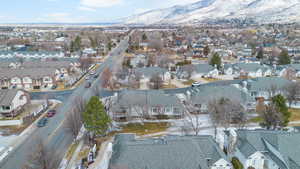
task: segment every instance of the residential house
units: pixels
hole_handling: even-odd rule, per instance
[[[130,64],[133,68],[142,67],[146,66],[148,64],[148,60],[146,56],[142,54],[138,54],[140,55],[137,55],[133,58],[130,59]]]
[[[195,107],[199,109],[202,112],[207,112],[208,110],[208,105],[210,101],[217,100],[223,98],[227,98],[232,100],[233,101],[238,102],[246,109],[253,109],[255,105],[254,106],[255,101],[249,94],[238,88],[233,85],[203,85],[203,86],[191,88],[186,93],[186,100]]]
[[[156,117],[161,115],[165,116],[176,117],[181,117],[183,114],[183,107],[181,103],[178,98],[174,95],[167,94],[162,91],[158,90],[150,90],[144,91],[136,90],[138,91],[130,90],[126,90],[117,94],[117,96],[113,97],[112,102],[111,117],[115,120],[129,120],[135,118]]]
[[[52,68],[33,68],[29,69],[0,69],[0,88],[3,89],[16,89],[14,88],[30,90],[31,89],[35,89],[50,88],[54,85],[55,85],[57,80],[59,79],[59,75],[56,74],[56,69]]]
[[[292,69],[294,71],[295,75],[296,78],[300,78],[300,64],[289,64],[291,65],[287,65],[287,67]]]
[[[219,72],[217,68],[212,66],[208,64],[193,64],[191,65],[185,65],[177,69],[176,75],[178,79],[190,79],[188,78],[195,79],[205,77],[209,77],[213,78],[217,76],[218,76]]]
[[[9,117],[13,117],[20,113],[20,112],[24,106],[30,102],[29,94],[26,92],[22,90],[11,89],[13,90],[0,90],[0,115],[2,116]]]
[[[108,169],[124,168],[129,169],[232,169],[232,166],[229,160],[224,153],[218,146],[211,136],[167,136],[159,138],[136,139],[134,134],[120,134],[115,137],[112,149],[112,154]]]
[[[144,79],[146,81],[150,81],[151,78],[157,75],[160,76],[163,81],[167,81],[171,79],[171,73],[166,69],[159,67],[142,67],[144,68],[139,68],[133,69],[133,72],[136,74],[140,75],[142,79]]]
[[[300,169],[300,146],[299,142],[300,138],[300,133],[298,132],[277,131],[271,130],[238,130],[234,131],[227,132],[227,141],[225,145],[225,148],[231,157],[236,157],[243,164],[244,168],[252,167],[256,169]]]
[[[250,94],[253,98],[260,98],[262,97],[266,99],[269,99],[271,95],[280,94],[284,94],[284,88],[291,84],[292,82],[286,79],[278,77],[261,77],[263,78],[259,78],[244,80],[244,81],[240,83],[241,88],[246,92]]]
[[[234,71],[233,64],[224,64],[222,67],[222,71],[223,69],[222,73],[225,75],[233,75],[234,73]]]
[[[41,51],[42,52],[30,51],[0,51],[0,58],[11,58],[15,57],[32,58],[60,58],[64,57],[64,53],[63,52],[59,52]]]
[[[239,76],[243,76],[255,78],[258,77],[264,77],[271,76],[272,74],[272,68],[268,66],[259,64],[257,63],[240,63],[233,65],[235,74]]]

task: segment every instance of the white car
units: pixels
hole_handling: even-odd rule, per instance
[[[202,84],[199,82],[194,82],[193,84],[192,82],[192,87],[198,87]]]

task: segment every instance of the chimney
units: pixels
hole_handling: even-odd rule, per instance
[[[212,163],[211,165],[211,159],[210,158],[206,158],[207,166],[210,167],[211,167]]]

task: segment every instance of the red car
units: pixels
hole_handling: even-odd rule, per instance
[[[49,118],[54,116],[56,114],[56,110],[49,110],[47,113],[47,117]]]

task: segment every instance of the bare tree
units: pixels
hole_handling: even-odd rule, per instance
[[[210,113],[210,115],[215,131],[215,138],[217,134],[217,128],[219,127],[223,127],[226,131],[233,123],[238,124],[239,127],[243,127],[245,125],[246,121],[247,118],[245,112],[244,114],[244,110],[239,101],[233,101],[227,98],[218,98],[220,99],[216,99],[209,101],[208,105],[208,109]]]
[[[283,118],[282,114],[279,112],[275,104],[271,102],[268,106],[267,104],[265,111],[261,113],[261,116],[264,120],[264,122],[260,124],[262,126],[267,128],[268,129],[276,129],[280,124]]]
[[[157,38],[153,39],[152,38],[149,42],[149,47],[156,50],[157,52],[161,52],[163,48],[163,41],[161,39]]]
[[[54,148],[48,147],[47,146],[39,137],[37,140],[36,138],[36,146],[34,147],[35,151],[32,152],[29,156],[28,162],[21,168],[26,169],[53,169],[58,168],[60,161],[59,156],[55,150]]]
[[[299,95],[300,90],[300,86],[299,83],[293,83],[289,84],[289,85],[285,87],[285,94],[289,104],[289,106],[290,108],[292,104],[296,102]]]
[[[89,68],[93,62],[91,58],[87,57],[80,57],[79,59],[80,67],[83,72],[87,72]]]
[[[159,74],[155,74],[151,77],[150,81],[153,85],[152,88],[154,89],[158,89],[162,88],[163,84],[163,81],[160,75]]]
[[[74,139],[76,139],[77,136],[81,128],[83,123],[82,124],[82,119],[81,112],[78,112],[74,110],[73,110],[69,112],[67,112],[66,117],[65,127],[70,131]]]
[[[268,90],[267,90],[269,98],[271,98],[275,96],[278,92],[279,89],[278,89],[277,85],[272,84]]]
[[[108,68],[104,69],[104,70],[101,76],[102,83],[101,84],[102,88],[110,88],[112,91],[114,86],[112,79],[112,75],[113,77],[112,71]]]
[[[85,104],[85,102],[81,96],[77,96],[74,100],[73,102],[75,103],[73,103],[74,107],[74,111],[82,113],[85,109],[86,102]]]

